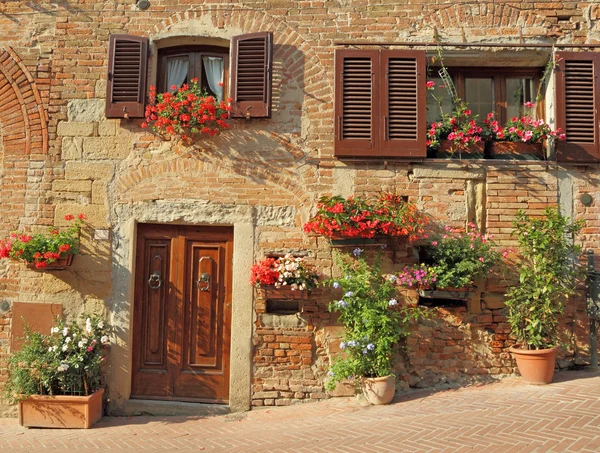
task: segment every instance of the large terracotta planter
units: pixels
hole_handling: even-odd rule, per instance
[[[558,347],[555,347],[550,349],[532,350],[521,349],[520,345],[515,345],[509,349],[516,361],[520,374],[527,383],[539,385],[548,384],[552,382],[555,369],[555,359]]]
[[[544,159],[544,151],[542,143],[505,142],[490,142],[489,151],[492,156],[515,156],[532,155],[539,159]]]
[[[89,396],[68,396],[64,395],[56,396],[45,396],[33,395],[20,402],[18,406],[19,412],[19,422],[21,426],[41,428],[89,428],[102,418],[102,398],[104,391],[103,387]]]
[[[391,402],[395,394],[395,375],[389,375],[384,377],[370,378],[362,377],[362,391],[366,398],[371,404],[378,405],[383,405]]]

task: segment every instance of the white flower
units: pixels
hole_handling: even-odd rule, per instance
[[[69,366],[68,364],[63,363],[57,367],[57,370],[60,372],[64,372],[68,370]]]
[[[389,299],[388,306],[394,306],[398,304],[397,300],[395,299],[391,299],[390,301]]]
[[[99,329],[103,329],[104,328],[104,324],[101,320],[100,322],[98,322],[97,326]]]
[[[64,327],[62,333],[64,337],[65,335],[65,338],[68,334],[68,327]]]
[[[72,340],[70,337],[67,337],[64,339],[65,343],[66,344],[70,343]]]
[[[100,340],[102,344],[108,344],[109,342],[109,340],[108,336],[104,335],[105,336],[102,336]]]
[[[59,348],[57,347],[59,346],[55,345],[53,346],[52,347],[53,351],[55,351]]]
[[[59,330],[58,327],[54,327],[52,328],[51,329],[51,334],[56,333],[58,333]]]
[[[85,330],[89,333],[92,331],[92,327],[90,318],[88,318],[87,317],[86,322]]]
[[[52,352],[53,350],[52,346],[51,348],[50,346],[48,349],[48,352]]]
[[[85,345],[84,344],[83,341],[79,341],[78,343],[78,347],[81,348]]]
[[[68,349],[68,345],[66,344],[65,343],[62,347],[62,351],[66,351]]]
[[[85,346],[87,344],[88,340],[87,338],[83,338],[81,341],[81,344],[82,342]]]

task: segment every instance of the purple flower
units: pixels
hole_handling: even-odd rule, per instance
[[[347,346],[350,347],[355,347],[357,346],[357,342],[355,340],[351,340],[347,342]]]
[[[343,296],[346,297],[352,297],[354,294],[354,292],[350,291],[349,291]]]
[[[341,308],[344,308],[348,306],[348,303],[343,300],[340,300],[337,302],[337,306]]]
[[[340,286],[341,285],[337,282],[333,282],[333,288],[338,289]]]
[[[373,343],[369,343],[366,347],[369,351],[371,351],[375,349],[375,345]]]
[[[369,352],[368,351],[365,347],[362,352],[364,356],[365,355]]]
[[[347,345],[345,342],[341,342],[340,344],[340,348],[343,349],[345,349]]]
[[[355,257],[359,257],[363,251],[362,249],[358,248],[357,248],[353,250],[353,254]]]

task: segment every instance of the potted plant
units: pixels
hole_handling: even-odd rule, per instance
[[[406,267],[398,274],[397,283],[402,286],[412,287],[418,290],[421,297],[430,298],[463,299],[468,298],[470,293],[474,291],[476,281],[487,275],[494,266],[500,262],[500,256],[493,241],[493,236],[488,236],[480,233],[475,224],[469,223],[464,231],[446,226],[441,234],[434,234],[429,242],[421,247],[423,263],[412,267]]]
[[[408,335],[410,324],[419,318],[420,308],[404,305],[398,302],[397,288],[392,279],[384,277],[381,272],[381,263],[379,255],[371,266],[361,255],[362,249],[354,249],[353,257],[340,253],[336,253],[335,262],[342,272],[339,278],[331,279],[327,282],[331,287],[340,291],[342,295],[341,299],[332,301],[329,306],[330,311],[339,312],[339,320],[345,328],[341,346],[344,352],[333,360],[328,374],[327,389],[333,390],[338,382],[353,378],[361,384],[363,392],[368,400],[373,404],[387,404],[392,400],[395,392],[395,377],[392,373],[397,345]]]
[[[542,217],[530,217],[520,210],[513,224],[521,253],[521,258],[517,267],[519,271],[519,283],[509,288],[505,303],[509,310],[508,317],[512,333],[517,338],[517,344],[510,348],[521,374],[526,381],[535,384],[546,384],[552,381],[559,338],[558,325],[558,318],[563,314],[567,298],[575,293],[582,268],[576,260],[581,253],[581,248],[573,241],[583,226],[581,221],[572,222],[554,207],[548,207]]]
[[[74,222],[70,228],[63,230],[53,227],[49,228],[47,233],[12,232],[9,236],[0,241],[0,259],[5,258],[15,261],[25,261],[30,268],[54,270],[64,269],[72,264],[73,256],[79,252],[79,235],[85,218],[85,214],[79,214],[76,219],[74,215],[70,214],[65,216],[65,220]]]
[[[383,193],[376,197],[354,197],[344,198],[340,196],[322,197],[317,205],[317,212],[304,226],[304,231],[326,237],[332,240],[338,240],[342,238],[350,238],[371,239],[377,236],[400,237],[406,237],[410,240],[417,240],[423,232],[423,227],[428,223],[428,219],[419,211],[415,205],[406,201],[403,197],[390,193]]]
[[[465,102],[458,100],[452,114],[443,114],[441,120],[434,122],[429,126],[426,144],[429,150],[435,151],[436,155],[444,156],[445,155],[452,156],[457,153],[461,158],[463,154],[469,154],[478,157],[483,157],[484,147],[485,144],[481,136],[483,129],[478,123],[478,115],[474,115]]]
[[[154,131],[165,137],[179,135],[184,142],[191,142],[197,135],[215,136],[225,129],[229,128],[227,121],[230,117],[231,106],[223,100],[219,100],[202,91],[197,78],[193,78],[190,83],[171,87],[171,91],[164,93],[157,93],[156,87],[150,86],[150,103],[146,108],[144,122],[140,125],[144,128],[151,126]]]
[[[103,346],[109,344],[104,322],[98,318],[87,318],[83,327],[74,322],[68,324],[60,320],[48,335],[27,330],[27,335],[20,350],[12,352],[8,360],[8,376],[5,391],[9,401],[19,403],[19,421],[22,426],[33,427],[89,428],[102,417],[102,397],[104,389],[100,387],[101,377]]]
[[[307,262],[301,257],[295,257],[287,253],[284,257],[276,258],[268,257],[252,266],[250,283],[255,286],[264,290],[266,294],[265,299],[270,297],[286,299],[303,298],[305,294],[313,289],[317,286],[319,276],[315,268]]]
[[[493,113],[488,114],[484,127],[486,131],[484,134],[490,142],[489,150],[491,155],[521,155],[528,154],[543,159],[544,157],[544,141],[552,141],[565,138],[565,134],[561,133],[560,129],[553,130],[544,120],[536,120],[531,113],[531,109],[536,105],[531,102],[524,103],[525,109],[529,109],[530,114],[519,117],[514,117],[507,121],[504,128],[500,127]]]

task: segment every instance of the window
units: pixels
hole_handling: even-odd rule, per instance
[[[455,68],[449,67],[448,72],[452,78],[459,98],[465,101],[474,114],[478,114],[482,121],[489,112],[495,112],[499,123],[503,124],[509,119],[516,116],[523,116],[526,112],[524,106],[525,102],[535,102],[536,95],[540,77],[541,69],[519,68]],[[428,92],[427,103],[427,117],[428,123],[436,121],[441,117],[441,113],[451,113],[452,105],[451,98],[440,77],[428,77],[436,83],[434,90]],[[437,74],[437,68],[433,68],[432,74]],[[442,110],[437,100],[442,100]],[[537,106],[537,111],[541,113],[541,106]],[[532,112],[534,116],[538,116],[536,112]]]
[[[159,91],[168,91],[172,85],[178,85],[195,77],[206,91],[218,97],[227,95],[228,77],[232,81],[229,95],[232,99],[232,118],[262,118],[271,116],[271,97],[273,41],[271,32],[260,32],[232,37],[230,54],[226,48],[213,46],[191,47],[177,47],[161,49],[158,58],[158,78],[156,84]],[[106,109],[105,114],[107,118],[144,118],[146,98],[148,38],[128,35],[111,35],[109,41],[109,63],[107,81]],[[231,71],[228,75],[229,60],[231,57]],[[224,86],[219,85],[220,80]]]
[[[341,157],[425,157],[426,110],[425,93],[425,53],[421,51],[381,50],[335,50],[335,155]]]
[[[186,47],[174,47],[159,50],[157,88],[159,92],[171,91],[173,85],[179,86],[184,83],[188,83],[194,78],[198,78],[198,83],[202,90],[218,99],[222,100],[228,91],[225,85],[228,79],[229,49],[221,47],[197,46]]]

